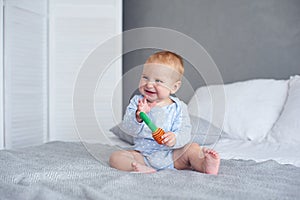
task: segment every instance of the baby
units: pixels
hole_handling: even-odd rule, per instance
[[[217,175],[219,169],[220,161],[218,153],[211,149],[201,147],[196,143],[190,143],[191,135],[191,126],[186,104],[171,95],[176,93],[180,87],[184,69],[182,58],[176,54],[168,51],[163,51],[154,54],[149,57],[145,63],[139,85],[139,91],[142,95],[136,95],[131,99],[126,111],[121,127],[126,132],[134,136],[134,150],[123,150],[114,152],[111,154],[109,162],[110,166],[123,171],[132,171],[144,173],[152,173],[162,169],[194,170],[199,172]],[[139,116],[140,112],[145,112],[156,125],[164,130],[165,134],[162,137],[162,144],[158,144],[152,137],[152,132],[142,120]]]

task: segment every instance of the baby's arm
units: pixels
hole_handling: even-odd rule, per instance
[[[143,126],[143,124],[137,121],[136,116],[137,107],[138,101],[140,97],[138,94],[131,99],[129,104],[126,109],[126,111],[121,124],[121,129],[128,134],[133,136],[137,136],[137,135],[141,130]]]
[[[191,137],[191,129],[190,120],[186,105],[184,104],[182,104],[182,106],[181,110],[176,117],[174,123],[173,121],[173,126],[172,131],[174,132],[167,132],[162,136],[163,140],[162,143],[167,146],[170,147],[179,148],[183,146],[189,142]]]
[[[190,142],[191,138],[191,128],[190,119],[187,108],[186,104],[182,103],[181,102],[182,108],[182,109],[181,113],[179,113],[174,122],[174,128],[173,132],[175,136],[175,145],[172,146],[174,149],[183,147],[185,145]]]
[[[151,103],[147,102],[146,98],[141,98],[141,96],[140,95],[136,95],[131,99],[129,104],[126,109],[126,113],[125,114],[122,122],[121,125],[122,130],[126,132],[128,134],[136,137],[141,130],[144,124],[140,122],[142,122],[138,114],[143,111],[144,112],[149,112],[151,108],[155,106],[156,103]]]

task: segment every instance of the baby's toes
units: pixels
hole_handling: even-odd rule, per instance
[[[217,152],[213,150],[209,153],[215,158],[219,158],[219,156]]]

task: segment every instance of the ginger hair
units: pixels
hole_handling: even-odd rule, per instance
[[[151,55],[146,61],[146,64],[153,63],[161,64],[166,65],[175,69],[180,75],[182,77],[184,73],[184,68],[183,61],[182,57],[172,52],[168,51],[161,51]]]

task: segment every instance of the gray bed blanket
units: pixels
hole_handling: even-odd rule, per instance
[[[151,174],[129,173],[116,170],[109,167],[107,161],[110,153],[116,149],[116,147],[105,145],[96,145],[96,148],[99,153],[98,157],[105,162],[100,162],[91,155],[81,143],[53,142],[39,146],[31,147],[16,150],[0,150],[0,198],[3,199],[73,199],[186,199],[300,199],[300,168],[290,165],[281,165],[274,161],[270,161],[259,163],[249,160],[221,160],[220,172],[218,176],[204,174],[193,171],[184,170],[180,171],[174,170],[166,170]]]

